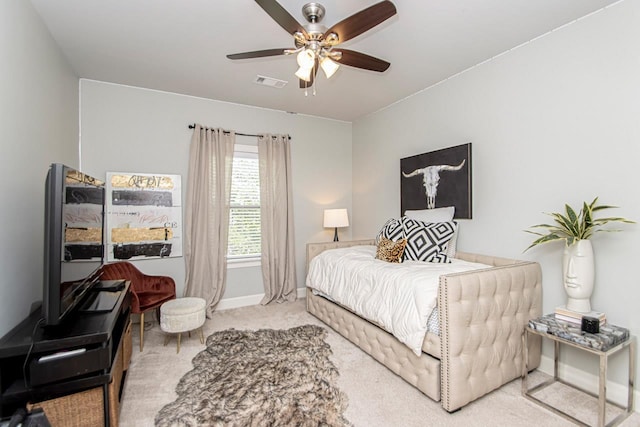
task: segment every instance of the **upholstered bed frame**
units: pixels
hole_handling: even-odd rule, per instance
[[[489,269],[440,276],[438,295],[438,305],[440,324],[440,336],[428,332],[423,345],[420,358],[392,335],[343,307],[307,290],[307,310],[436,402],[440,401],[443,408],[450,412],[454,411],[510,381],[521,376],[524,367],[522,357],[522,334],[528,320],[540,316],[542,304],[540,265],[534,262],[520,261],[458,252],[455,258],[491,265]],[[324,250],[359,245],[374,245],[374,240],[344,242],[314,243],[307,245],[307,272],[310,261]],[[535,335],[528,343],[529,368],[533,369],[539,365],[541,340]]]

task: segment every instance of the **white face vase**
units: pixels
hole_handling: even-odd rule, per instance
[[[590,300],[594,287],[595,268],[594,267],[594,256],[592,246],[590,240],[580,240],[568,247],[565,246],[563,260],[563,281],[565,290],[568,296],[567,308],[574,311],[585,313],[591,311]]]

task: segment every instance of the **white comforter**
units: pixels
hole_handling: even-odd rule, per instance
[[[376,248],[372,246],[355,246],[355,247],[326,250],[311,261],[306,281],[307,286],[318,291],[363,317],[377,324],[393,335],[418,355],[421,355],[421,347],[426,334],[428,317],[436,304],[439,276],[450,273],[489,268],[489,266],[455,259],[449,264],[409,261],[398,264],[390,263],[375,259]]]

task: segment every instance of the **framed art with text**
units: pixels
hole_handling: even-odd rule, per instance
[[[182,257],[181,175],[135,173],[107,172],[106,214],[107,220],[106,245],[108,261],[173,257]]]
[[[472,219],[471,147],[471,143],[442,149],[400,159],[401,177],[401,216],[407,210],[419,210],[455,206],[455,218]]]

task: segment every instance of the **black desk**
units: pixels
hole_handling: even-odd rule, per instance
[[[104,391],[104,424],[109,425],[109,404],[108,387],[113,374],[112,370],[123,336],[129,325],[131,296],[129,290],[130,285],[127,281],[125,288],[121,291],[113,310],[109,312],[92,313],[74,312],[64,319],[61,325],[53,327],[36,327],[41,316],[41,309],[36,310],[8,333],[0,341],[0,417],[10,416],[16,408],[23,406],[28,402],[35,403],[64,396],[97,387],[102,387]]]

